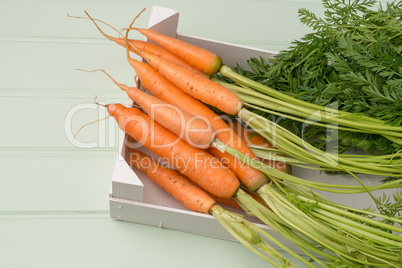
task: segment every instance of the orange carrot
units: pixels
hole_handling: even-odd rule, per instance
[[[236,209],[243,210],[243,209],[234,198],[221,198],[207,193],[201,189],[198,185],[176,170],[169,168],[142,152],[128,146],[129,156],[129,165],[143,171],[148,177],[171,195],[177,200],[189,209],[195,212],[210,214],[212,207],[218,203],[226,205]],[[248,191],[246,192],[264,206],[267,206],[261,198],[255,194]]]
[[[197,116],[192,115],[171,104],[165,102],[135,87],[129,87],[123,84],[119,83],[104,70],[98,70],[106,74],[121,90],[125,91],[129,98],[137,104],[152,118],[157,122],[181,138],[194,147],[205,149],[209,147],[212,142],[215,138],[216,133],[207,120]]]
[[[143,51],[162,58],[193,73],[209,79],[210,75],[198,70],[167,50],[157,44],[139,40],[130,39],[129,41],[130,47],[130,51],[140,55],[139,51]],[[119,39],[118,44],[125,41],[123,39]],[[133,46],[137,49],[133,49],[132,47]]]
[[[152,30],[148,29],[134,28],[130,28],[138,31],[147,37],[160,45],[171,52],[198,69],[203,72],[211,75],[217,73],[222,64],[222,59],[216,54],[210,51],[188,43],[178,39],[164,35]]]
[[[188,94],[203,102],[219,109],[227,114],[236,115],[242,107],[242,102],[236,94],[220,84],[201,76],[195,74],[164,59],[148,53],[140,51],[141,56],[163,76],[172,83]]]
[[[153,181],[170,194],[177,200],[191,210],[197,212],[208,214],[213,206],[217,203],[220,203],[240,210],[244,210],[237,202],[234,198],[222,198],[214,196],[205,192],[196,184],[179,172],[164,165],[142,152],[129,147],[128,149],[130,157],[129,158],[129,165],[137,168],[141,170]],[[266,205],[261,198],[253,193],[246,191],[246,192],[259,202],[265,206]]]
[[[182,91],[162,76],[151,66],[145,63],[130,58],[129,62],[140,79],[142,87],[147,90],[153,95],[166,102],[176,106],[185,111],[191,114],[201,116],[207,119],[210,123],[212,127],[216,132],[216,136],[218,139],[231,147],[236,149],[246,155],[251,157],[256,158],[252,151],[242,139],[231,129],[227,123],[223,120],[208,107],[191,96]],[[267,179],[263,173],[245,164],[238,159],[232,156],[228,153],[224,153],[223,157],[235,166],[238,167],[235,172],[240,181],[253,192],[255,190],[267,181]],[[220,151],[216,152],[215,157]]]
[[[264,174],[257,170],[249,166],[230,154],[225,152],[222,152],[214,147],[210,147],[207,151],[211,154],[218,158],[221,162],[235,172],[239,179],[246,187],[252,191],[256,190],[262,185],[266,183],[267,179]]]
[[[129,156],[129,164],[131,167],[135,167],[141,170],[153,181],[170,194],[177,200],[191,210],[197,212],[208,214],[216,203],[214,202],[220,203],[243,211],[243,209],[234,198],[221,198],[207,193],[200,189],[199,185],[198,185],[176,170],[170,168],[155,160],[151,157],[142,152],[128,146]],[[246,192],[259,202],[265,206],[261,198],[253,193]]]
[[[253,130],[246,127],[237,121],[234,121],[232,127],[235,132],[248,144],[251,145],[255,145],[270,148],[276,148],[270,143],[263,137]],[[290,174],[292,170],[291,165],[281,161],[278,161],[266,159],[258,159],[263,163],[283,172],[288,173]]]
[[[209,78],[211,76],[197,69],[185,61],[159,45],[154,43],[139,40],[129,39],[128,41],[129,45],[128,49],[135,54],[139,55],[139,51],[143,51],[157,56],[165,59],[192,72],[199,75]],[[119,34],[121,33],[106,22],[96,19],[92,18],[86,10],[85,12],[88,17],[94,24],[101,34],[108,39],[123,47],[126,47],[126,40],[123,38],[114,37],[106,34],[99,26],[96,22],[97,21],[101,22],[108,26],[114,30]]]
[[[108,113],[115,118],[121,130],[125,132],[135,140],[154,153],[163,159],[171,166],[175,168],[212,194],[219,197],[228,198],[232,197],[236,192],[240,184],[235,174],[221,163],[214,157],[203,150],[193,147],[159,124],[155,122],[147,115],[135,108],[127,108],[120,104],[109,104],[107,107]]]
[[[212,197],[189,181],[181,174],[175,170],[164,166],[142,152],[129,149],[130,155],[129,164],[145,172],[148,177],[171,195],[182,204],[192,211],[201,213],[210,214],[212,209],[216,204],[215,200]]]

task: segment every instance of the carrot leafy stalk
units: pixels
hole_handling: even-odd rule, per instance
[[[385,266],[394,267],[400,267],[400,257],[402,253],[402,237],[397,234],[402,232],[402,228],[370,218],[374,216],[390,222],[402,223],[400,219],[340,205],[329,200],[313,190],[313,188],[332,192],[347,193],[363,192],[376,189],[378,186],[369,186],[365,188],[360,186],[333,185],[302,180],[289,174],[276,170],[269,166],[246,156],[216,140],[215,145],[226,151],[269,176],[271,182],[264,185],[255,192],[263,199],[270,209],[260,204],[241,192],[237,190],[236,199],[262,221],[298,245],[304,245],[303,241],[296,234],[307,239],[317,246],[309,248],[307,244],[302,248],[321,255],[316,247],[322,247],[337,255],[339,259],[335,259],[325,256],[329,260],[339,264],[340,260],[354,267],[358,267],[366,265],[377,267]],[[340,189],[344,187],[350,190]],[[292,233],[287,231],[292,229]],[[380,188],[385,186],[381,184]]]
[[[389,176],[402,177],[402,152],[389,155],[375,156],[366,155],[336,154],[324,151],[312,145],[278,124],[252,112],[247,109],[242,109],[238,114],[241,119],[246,121],[248,125],[265,138],[272,143],[288,156],[292,156],[294,159],[299,160],[299,165],[309,169],[308,164],[317,165],[325,170],[351,172],[375,175],[384,176]],[[254,147],[260,151],[262,158],[264,149],[260,147]]]
[[[235,67],[237,72],[253,80],[304,101],[326,107],[336,107],[341,113],[346,112],[354,117],[348,119],[362,119],[362,122],[372,120],[385,123],[396,127],[402,127],[402,97],[401,82],[402,74],[400,68],[402,66],[401,25],[402,1],[359,0],[353,1],[334,0],[332,1],[323,1],[323,17],[305,8],[299,8],[298,16],[301,23],[309,28],[309,33],[293,41],[289,47],[281,51],[272,59],[254,58],[247,60],[248,68]],[[358,149],[370,154],[393,154],[401,151],[402,145],[391,141],[381,135],[338,130],[338,136],[314,140],[314,144],[321,149],[331,145],[336,141],[338,151],[343,152]],[[328,129],[315,125],[309,125],[308,131],[301,131],[303,123],[282,117],[280,124],[306,140],[326,134]],[[259,115],[273,116],[260,110]]]
[[[241,99],[245,103],[252,108],[263,112],[281,116],[298,121],[306,122],[306,119],[311,125],[323,126],[351,132],[367,133],[380,135],[388,139],[398,145],[402,145],[402,127],[393,125],[382,120],[360,114],[356,114],[307,102],[296,98],[255,81],[233,71],[230,67],[223,65],[220,70],[220,74],[234,81],[239,86],[229,86]]]

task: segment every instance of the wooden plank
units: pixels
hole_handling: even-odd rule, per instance
[[[0,211],[79,211],[100,210],[109,211],[108,197],[113,169],[118,152],[107,152],[85,153],[78,151],[67,156],[63,150],[57,153],[47,152],[35,152],[31,155],[24,156],[22,151],[17,157],[0,157],[0,178],[2,178],[2,187],[0,187]]]
[[[108,116],[105,108],[97,106],[93,101],[94,97],[77,99],[62,98],[61,96],[58,98],[2,97],[2,109],[8,113],[1,113],[0,119],[9,131],[4,131],[0,132],[0,147],[20,147],[24,148],[37,147],[42,147],[46,149],[54,147],[59,148],[117,148],[118,142],[118,127],[113,119],[104,120],[85,127],[77,134],[77,132],[80,128],[87,124],[100,119],[104,119]],[[125,99],[100,98],[99,101],[105,103],[118,101],[128,105],[131,103]],[[73,142],[73,138],[75,134],[77,138]]]
[[[41,89],[54,90],[58,89],[76,91],[88,89],[93,90],[93,95],[99,90],[120,91],[104,74],[98,73],[94,74],[75,70],[78,69],[93,70],[98,69],[104,69],[109,72],[117,80],[132,86],[135,73],[132,68],[128,65],[123,48],[111,44],[73,43],[47,42],[42,43],[38,42],[30,42],[28,38],[27,42],[15,41],[0,42],[0,47],[2,62],[0,66],[0,71],[2,75],[1,89]]]
[[[243,267],[263,268],[272,267],[238,243],[149,226],[112,220],[106,214],[65,214],[59,213],[55,215],[0,215],[0,235],[1,239],[0,248],[2,255],[0,259],[0,266],[17,268],[28,267],[37,267],[46,268],[50,267],[67,268],[96,267],[100,268],[121,267],[155,268],[166,267],[185,268],[190,267]]]
[[[204,1],[154,1],[150,2],[145,0],[130,2],[119,1],[115,2],[112,10],[107,1],[97,1],[96,3],[76,4],[64,1],[55,1],[49,2],[24,0],[26,1],[9,1],[1,3],[2,17],[1,21],[13,26],[0,29],[0,36],[39,36],[53,38],[61,37],[66,38],[92,38],[103,39],[89,22],[68,18],[67,14],[83,16],[85,9],[96,18],[103,19],[120,29],[127,26],[137,13],[143,8],[147,8],[147,12],[137,20],[136,25],[142,27],[146,26],[152,5],[158,5],[179,10],[181,14],[180,19],[179,31],[188,34],[230,42],[253,45],[258,44],[264,49],[266,42],[285,44],[289,42],[292,37],[300,37],[302,33],[306,32],[306,27],[298,23],[297,10],[301,7],[306,7],[314,11],[322,11],[321,0],[309,1],[234,1],[224,0],[214,1],[210,0]],[[30,21],[30,24],[22,24],[21,21]],[[33,7],[37,12],[29,12]],[[39,20],[40,17],[46,17],[46,20]]]

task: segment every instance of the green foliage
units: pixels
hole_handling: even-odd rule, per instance
[[[381,222],[391,225],[397,225],[398,223],[391,219],[397,219],[402,220],[402,192],[397,192],[392,195],[392,197],[384,193],[383,195],[376,198],[376,203],[375,207],[371,206],[365,209],[365,211],[374,212],[377,210],[383,215],[391,218],[389,219],[382,219]],[[360,213],[354,212],[357,214],[368,218],[373,219],[380,220],[372,216],[364,213]],[[370,225],[373,227],[375,226]]]
[[[402,219],[402,192],[400,192],[393,194],[393,200],[391,200],[391,197],[384,194],[376,199],[378,204],[377,207],[381,213],[388,216],[393,218]],[[392,221],[386,220],[385,223],[394,225],[393,224],[395,223]]]
[[[339,110],[355,113],[361,113],[371,117],[380,119],[397,126],[402,126],[402,1],[387,3],[385,7],[379,4],[377,12],[373,9],[377,1],[373,0],[356,0],[352,1],[338,0],[322,0],[325,8],[323,19],[317,16],[308,10],[303,8],[299,10],[299,20],[314,31],[292,42],[288,49],[281,51],[274,59],[252,58],[247,62],[253,71],[246,71],[237,66],[236,71],[247,77],[305,101],[323,106],[336,105]],[[393,153],[402,148],[391,143],[378,135],[372,135],[357,133],[340,133],[340,152],[356,147],[372,153],[374,149],[378,149],[386,153]],[[309,138],[322,136],[323,130],[318,127],[309,126],[303,134],[300,123],[285,119],[279,123],[291,130],[296,134]],[[327,138],[314,142],[318,147],[324,148]]]

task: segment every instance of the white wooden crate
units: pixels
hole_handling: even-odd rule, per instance
[[[181,204],[151,181],[147,177],[142,171],[136,169],[132,170],[125,161],[128,157],[125,144],[126,136],[123,136],[113,175],[110,193],[110,211],[111,217],[116,219],[161,227],[229,240],[234,240],[212,216],[191,212]],[[261,56],[267,58],[275,56],[275,52],[243,46],[182,34],[176,32],[179,20],[179,11],[158,7],[153,7],[149,22],[149,28],[170,36],[174,36],[187,42],[192,43],[210,50],[220,55],[225,65],[232,67],[239,63],[242,67],[247,67],[246,61],[252,57],[257,57]],[[346,184],[359,184],[348,176],[335,175],[327,175],[317,171],[295,168],[292,174],[306,179],[331,183]],[[332,200],[342,204],[363,208],[367,207],[373,203],[368,194],[345,195],[322,193]],[[294,251],[299,252],[296,246],[277,235],[274,231],[262,224],[258,219],[248,218],[270,233]],[[381,183],[380,178],[372,176],[359,176],[366,185],[376,185]],[[391,195],[395,190],[380,191],[373,194],[380,195],[384,192]],[[146,148],[140,148],[145,152],[150,153]]]

